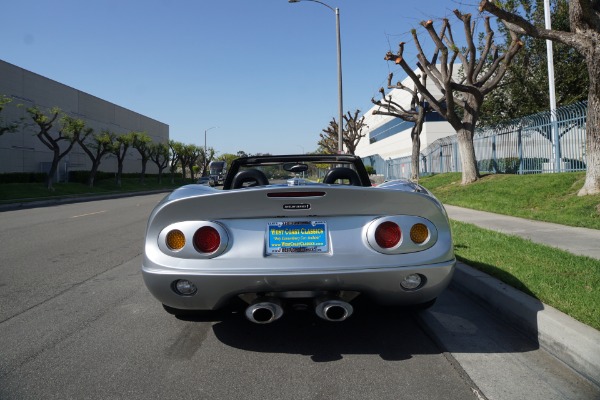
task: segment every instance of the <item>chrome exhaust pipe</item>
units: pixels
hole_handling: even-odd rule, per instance
[[[353,314],[353,308],[351,304],[345,301],[336,299],[331,299],[318,302],[315,308],[316,314],[321,318],[328,321],[340,322],[345,320]]]
[[[245,312],[246,318],[252,322],[259,324],[267,324],[273,322],[278,319],[283,315],[283,309],[280,302],[275,299],[258,299],[247,307]]]

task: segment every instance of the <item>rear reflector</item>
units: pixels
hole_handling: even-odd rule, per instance
[[[267,193],[267,197],[274,198],[291,198],[312,197],[320,197],[324,196],[327,192],[317,191],[311,191],[309,192],[275,192]]]
[[[178,280],[173,282],[172,287],[177,294],[184,296],[190,296],[194,295],[197,291],[197,287],[191,282],[187,280]]]
[[[400,283],[401,287],[407,290],[414,290],[418,289],[422,287],[424,283],[424,278],[422,275],[418,274],[413,274],[406,276]]]

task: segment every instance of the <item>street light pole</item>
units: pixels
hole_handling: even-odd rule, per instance
[[[207,151],[207,132],[212,129],[216,128],[218,127],[214,126],[213,127],[206,129],[205,128],[204,135],[204,145],[205,155]]]
[[[546,40],[547,50],[547,61],[549,88],[550,110],[552,146],[553,165],[552,170],[554,172],[560,172],[560,144],[557,125],[555,86],[554,68],[553,59],[553,44],[551,40]],[[544,0],[545,29],[551,30],[551,17],[549,0]]]
[[[339,117],[338,124],[338,153],[343,154],[343,100],[342,69],[341,46],[340,19],[340,12],[338,7],[334,8],[318,0],[288,0],[289,3],[297,3],[303,1],[308,1],[321,4],[334,12],[336,17],[336,29],[337,51],[337,61],[338,83],[338,113]]]

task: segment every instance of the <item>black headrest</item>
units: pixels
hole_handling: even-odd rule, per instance
[[[232,189],[235,189],[243,187],[244,183],[251,183],[247,186],[264,186],[269,184],[268,179],[262,171],[255,169],[249,169],[237,173],[234,177],[232,183]]]
[[[354,170],[349,168],[343,167],[338,167],[328,171],[324,178],[323,183],[332,184],[341,179],[348,179],[351,185],[356,186],[362,186],[358,173]]]

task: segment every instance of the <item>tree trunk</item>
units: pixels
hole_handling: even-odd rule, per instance
[[[420,135],[417,131],[416,123],[411,132],[412,142],[411,167],[411,181],[418,181],[419,175],[419,161],[420,155]]]
[[[181,166],[182,170],[182,178],[185,182],[187,175],[186,170],[187,166],[188,165],[186,165],[182,162]]]
[[[118,168],[116,178],[116,185],[120,188],[122,185],[122,178],[123,164],[123,160],[119,159],[118,160]]]
[[[139,183],[143,185],[145,182],[145,176],[147,163],[148,159],[144,158],[142,158],[142,167]]]
[[[88,178],[88,185],[89,187],[93,187],[95,182],[95,177],[100,164],[100,157],[99,157],[93,161],[92,167],[90,171],[90,174]]]
[[[55,155],[52,161],[50,169],[48,173],[46,184],[48,190],[53,190],[53,184],[56,173],[60,159]]]
[[[578,193],[579,196],[600,194],[600,48],[595,54],[587,57],[587,63],[589,74],[589,81],[590,85],[588,97],[588,103],[586,129],[586,162],[587,170],[584,185]]]
[[[159,167],[158,178],[158,183],[161,184],[162,182],[162,177],[164,168]]]
[[[480,176],[476,160],[473,139],[473,133],[465,129],[460,129],[457,133],[457,139],[461,158],[462,172],[462,184],[465,185],[476,181]]]

